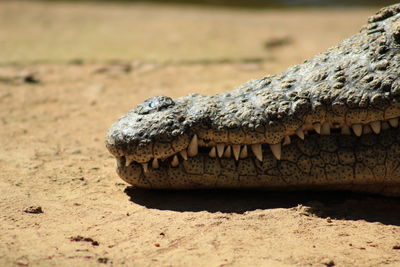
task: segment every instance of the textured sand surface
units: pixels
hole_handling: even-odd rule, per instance
[[[325,49],[357,31],[373,11],[369,9],[323,10],[275,10],[245,11],[172,6],[132,5],[76,5],[66,4],[50,5],[13,1],[0,4],[0,266],[223,266],[400,266],[400,199],[345,193],[287,193],[232,191],[156,192],[135,189],[122,182],[114,172],[114,161],[104,147],[105,132],[112,122],[144,99],[161,94],[176,97],[193,92],[211,94],[230,89],[250,79],[281,71]]]

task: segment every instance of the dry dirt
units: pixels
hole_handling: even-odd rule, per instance
[[[325,10],[232,10],[169,6],[138,5],[50,4],[11,1],[0,4],[0,266],[217,266],[400,266],[400,199],[344,193],[213,191],[181,192],[160,192],[139,190],[128,186],[115,173],[113,159],[104,147],[105,132],[112,122],[144,99],[161,94],[177,97],[193,92],[211,94],[230,89],[250,79],[281,71],[334,44],[358,30],[373,11],[369,9]]]

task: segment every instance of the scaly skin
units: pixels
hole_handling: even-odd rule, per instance
[[[398,124],[400,113],[400,3],[380,10],[359,33],[321,54],[278,75],[270,76],[249,82],[232,91],[212,96],[192,95],[173,100],[168,97],[155,97],[147,100],[115,122],[108,132],[106,143],[108,149],[117,158],[117,173],[127,182],[138,187],[163,189],[226,188],[260,188],[286,190],[309,189],[343,189],[400,196],[400,138]]]

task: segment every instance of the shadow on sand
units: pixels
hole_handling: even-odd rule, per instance
[[[129,196],[131,201],[137,204],[153,209],[178,211],[183,212],[187,211],[194,212],[206,211],[210,212],[235,213],[241,214],[247,211],[252,211],[258,209],[293,208],[298,208],[301,204],[308,215],[324,218],[330,217],[335,219],[356,220],[364,220],[370,222],[379,222],[383,224],[400,226],[400,199],[371,195],[358,194],[347,192],[281,192],[259,191],[214,190],[178,191],[167,191],[138,189],[133,187],[127,187],[124,192]]]

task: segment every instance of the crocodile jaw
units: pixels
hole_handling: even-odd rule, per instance
[[[149,165],[144,168],[142,163],[132,162],[128,165],[124,156],[117,159],[117,172],[122,179],[131,184],[139,187],[157,189],[189,189],[212,188],[249,188],[277,190],[320,189],[328,190],[335,189],[343,189],[391,195],[400,195],[400,129],[391,127],[378,134],[370,133],[359,136],[334,134],[328,135],[309,134],[304,140],[295,136],[290,143],[282,148],[282,155],[280,161],[268,150],[263,151],[261,161],[252,153],[238,160],[233,157],[212,157],[201,149],[196,156],[185,159],[177,155],[178,164],[174,163],[174,157],[158,162],[156,167]]]

